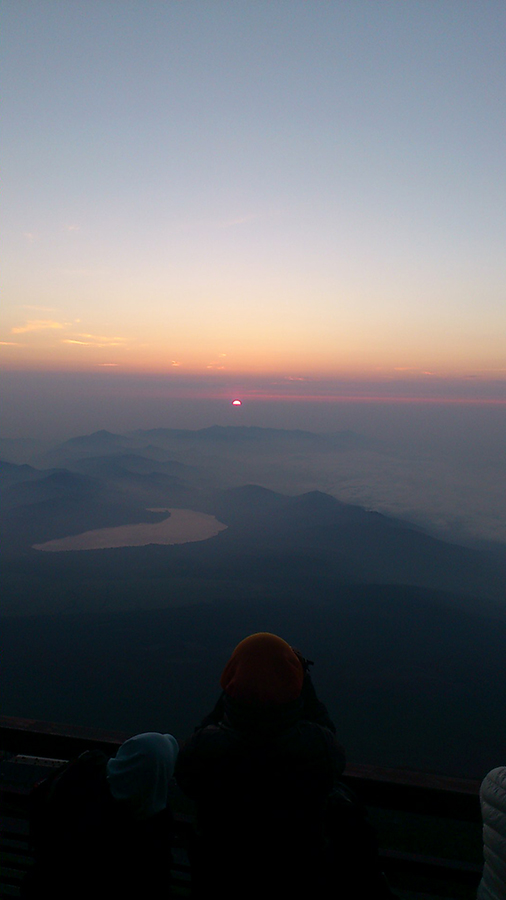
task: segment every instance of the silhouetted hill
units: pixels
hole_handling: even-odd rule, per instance
[[[229,528],[211,540],[180,547],[176,568],[169,548],[164,548],[166,564],[178,576],[184,602],[184,579],[192,580],[191,595],[204,599],[205,585],[210,577],[215,584],[235,582],[238,595],[248,593],[247,585],[253,582],[270,597],[273,583],[284,596],[307,582],[316,583],[315,575],[325,580],[325,591],[332,584],[402,584],[455,592],[466,597],[505,600],[506,566],[498,555],[444,542],[401,520],[343,502],[316,490],[292,498],[253,484],[209,494],[159,471],[142,474],[125,469],[118,454],[110,458],[91,459],[92,468],[102,479],[60,470],[35,480],[33,471],[28,470],[29,478],[5,490],[5,509],[0,520],[4,541],[4,553],[56,538],[107,526],[160,520],[160,515],[147,512],[148,507],[174,507],[198,509],[213,514]],[[135,554],[126,548],[122,551],[126,571]],[[139,586],[140,596],[145,597],[145,591]],[[196,578],[200,586],[195,596]]]
[[[16,464],[2,460],[0,460],[0,491],[4,491],[13,485],[29,480],[36,480],[42,477],[47,477],[48,473],[47,470],[41,471],[27,464]]]
[[[40,458],[41,462],[51,465],[65,465],[68,460],[74,459],[84,456],[102,456],[116,453],[131,446],[131,442],[129,438],[103,430],[88,435],[80,436],[68,440],[46,452]]]
[[[17,544],[19,549],[47,540],[47,536],[60,537],[95,528],[154,520],[145,510],[149,507],[189,507],[198,508],[202,507],[200,484],[206,484],[206,478],[197,470],[174,461],[162,462],[146,460],[142,456],[114,453],[109,456],[89,457],[69,463],[73,469],[38,469],[25,465],[19,466],[4,462],[0,464],[0,491],[2,502],[0,513],[0,528],[5,536],[4,550]],[[197,486],[189,485],[180,475],[192,478]]]
[[[124,436],[109,432],[103,429],[89,435],[79,436],[68,440],[61,445],[62,447],[83,448],[95,448],[100,446],[105,449],[109,447],[116,449],[118,446],[122,446],[128,442]]]
[[[87,474],[100,474],[105,478],[109,473],[116,474],[119,470],[138,474],[150,474],[156,472],[181,478],[194,476],[195,468],[173,460],[160,460],[133,453],[116,452],[107,456],[91,457],[75,460],[70,463],[70,468],[75,471],[81,471]]]
[[[41,473],[39,478],[31,478],[13,486],[5,493],[9,505],[16,505],[38,503],[45,500],[59,498],[64,501],[82,500],[99,491],[99,484],[93,479],[64,470],[59,470],[48,475]]]
[[[26,466],[16,466],[6,463],[0,466],[1,489],[0,530],[3,554],[26,552],[32,544],[93,529],[142,522],[155,522],[163,518],[162,514],[149,512],[145,506],[185,505],[194,499],[195,492],[179,483],[177,478],[156,473],[142,476],[119,469],[116,478],[102,479],[64,470],[39,470]]]
[[[342,586],[329,598],[278,598],[277,603],[256,598],[242,604],[232,592],[211,603],[141,611],[4,619],[0,633],[3,714],[120,730],[131,733],[149,730],[170,731],[185,739],[212,708],[218,696],[220,673],[235,644],[249,633],[266,630],[278,633],[316,662],[312,674],[319,696],[327,704],[350,761],[479,778],[503,758],[506,734],[503,710],[506,700],[506,686],[503,669],[506,623],[463,609],[456,596],[402,586]],[[69,592],[67,604],[80,598]]]
[[[262,465],[280,467],[295,445],[294,456],[305,459],[304,447],[327,446],[331,439],[355,440],[348,433],[325,436],[303,431],[217,426],[198,431],[158,429],[121,436],[105,431],[69,440],[55,449],[54,457],[65,457],[72,469],[36,470],[27,466],[0,465],[0,475],[9,486],[3,490],[3,508],[0,514],[4,553],[29,552],[30,545],[102,527],[160,520],[160,515],[147,512],[148,508],[180,507],[209,512],[230,527],[213,539],[177,549],[165,548],[150,562],[175,602],[185,602],[185,596],[205,600],[206,585],[212,580],[213,590],[232,583],[238,596],[273,595],[276,591],[284,596],[312,590],[330,593],[334,584],[401,584],[454,592],[465,597],[505,601],[506,562],[501,553],[468,548],[445,542],[402,520],[338,500],[325,492],[311,490],[292,497],[254,483],[230,487],[246,461],[254,469],[264,447],[278,450],[262,458]],[[119,552],[143,603],[150,601],[135,566],[144,558],[125,548]],[[108,579],[112,556],[100,556],[100,578]],[[52,559],[50,571],[58,571],[62,561]],[[134,602],[129,590],[128,605]]]
[[[246,485],[219,492],[214,495],[211,504],[215,516],[226,524],[242,525],[250,529],[259,515],[262,521],[271,513],[286,504],[286,497],[275,492],[257,485]]]
[[[222,521],[232,526],[213,540],[212,552],[215,562],[235,557],[234,567],[238,565],[238,559],[255,554],[258,570],[263,559],[282,558],[287,569],[297,560],[305,559],[308,570],[321,567],[327,576],[344,583],[376,583],[407,584],[458,592],[462,594],[501,599],[505,599],[506,567],[489,553],[483,553],[439,540],[406,522],[353,505],[343,503],[321,492],[312,492],[296,497],[287,497],[253,486],[218,493],[213,505],[213,513]],[[210,554],[211,547],[201,549],[202,555]]]

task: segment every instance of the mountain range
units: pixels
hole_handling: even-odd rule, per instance
[[[3,711],[7,714],[130,731],[169,730],[184,738],[216,700],[221,669],[236,642],[252,631],[275,631],[316,661],[314,678],[352,761],[423,769],[476,777],[502,761],[506,730],[501,713],[506,698],[503,663],[506,622],[504,548],[474,549],[446,540],[406,520],[311,489],[290,494],[247,480],[250,473],[290,470],[294,460],[302,467],[310,446],[334,460],[332,441],[361,444],[354,436],[289,435],[275,430],[217,429],[189,432],[160,429],[124,436],[101,432],[72,440],[19,462],[0,462],[1,608],[0,654],[2,669]],[[148,507],[191,509],[213,515],[228,527],[210,539],[192,543],[50,553],[33,549],[33,544],[98,528],[162,520],[168,514]]]

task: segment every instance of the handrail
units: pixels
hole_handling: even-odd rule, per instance
[[[344,780],[360,794],[367,798],[367,805],[417,812],[480,822],[479,796],[479,781],[423,772],[359,764],[348,764],[345,771]],[[99,749],[110,755],[115,754],[119,745],[132,735],[119,732],[14,717],[0,716],[0,749],[12,752],[24,752],[33,755],[61,758],[72,758],[87,749]]]
[[[98,749],[109,755],[115,754],[119,745],[132,735],[120,732],[14,717],[0,716],[0,750],[16,753],[22,751],[31,755],[71,759],[88,749]]]
[[[343,778],[367,807],[375,807],[403,817],[408,814],[407,822],[413,813],[423,815],[430,828],[431,819],[453,819],[457,822],[468,823],[479,840],[480,806],[478,781],[422,772],[360,764],[347,765]],[[62,760],[72,758],[89,749],[99,749],[108,755],[114,755],[119,745],[132,735],[113,731],[12,717],[0,716],[0,756],[26,756],[39,758],[47,763],[48,758]],[[437,884],[441,877],[475,890],[480,876],[479,862],[468,862],[431,856],[428,846],[424,852],[401,850],[398,845],[388,845],[381,850],[381,859],[387,873],[408,872],[415,885],[422,876]],[[188,827],[187,816],[178,816]],[[5,825],[7,812],[5,808],[3,820]]]

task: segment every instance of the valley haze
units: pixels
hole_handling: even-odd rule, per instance
[[[315,677],[346,744],[350,760],[476,776],[497,760],[506,739],[504,724],[493,712],[503,692],[501,641],[506,640],[506,547],[486,475],[501,473],[502,460],[492,447],[487,467],[469,465],[484,435],[458,448],[462,409],[439,435],[424,410],[398,448],[390,435],[346,429],[325,432],[237,425],[215,425],[202,429],[155,428],[116,433],[104,429],[50,445],[36,440],[1,440],[2,630],[5,714],[133,731],[169,727],[183,738],[213,703],[223,661],[243,635],[254,630],[274,630],[316,659]],[[46,553],[34,548],[98,530],[102,535],[123,527],[159,528],[170,522],[169,509],[177,522],[179,511],[189,510],[223,529],[193,542]],[[185,685],[174,697],[172,684]]]

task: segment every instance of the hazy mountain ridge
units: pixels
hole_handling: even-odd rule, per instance
[[[41,470],[27,464],[17,464],[0,459],[0,491],[4,492],[12,486],[32,479],[38,479],[42,477],[47,477],[51,470]]]
[[[85,459],[132,456],[165,464],[164,474],[174,474],[188,484],[206,491],[257,484],[283,494],[300,494],[318,490],[353,504],[412,522],[441,538],[480,549],[487,542],[492,552],[503,559],[506,555],[506,525],[502,490],[505,464],[501,436],[503,429],[497,425],[494,437],[462,432],[447,434],[441,426],[435,433],[433,424],[443,418],[435,418],[428,433],[421,430],[418,418],[408,430],[396,428],[373,438],[348,428],[320,434],[300,429],[219,426],[195,430],[164,428],[129,431],[119,435],[104,430],[56,444],[50,449],[35,441],[0,440],[0,456],[13,463],[25,463],[42,468],[65,468],[92,475],[101,473],[85,467]],[[200,472],[177,471],[174,466],[179,463]],[[125,461],[124,467],[133,470],[136,466]],[[150,471],[145,466],[138,474]]]
[[[119,452],[107,456],[89,457],[68,462],[68,467],[75,471],[82,471],[86,473],[102,472],[106,475],[108,470],[112,472],[123,471],[139,474],[161,473],[179,477],[190,476],[195,472],[194,468],[173,460],[165,461],[159,460],[139,454]]]
[[[265,553],[280,551],[298,556],[308,554],[325,565],[327,571],[339,580],[356,582],[410,584],[498,599],[505,598],[506,568],[488,554],[444,542],[401,520],[343,502],[320,492],[311,492],[300,496],[288,498],[254,487],[249,487],[222,492],[215,501],[213,508],[215,515],[227,524],[234,525],[220,535],[214,551],[240,544]]]
[[[440,541],[407,523],[342,502],[318,492],[290,498],[254,485],[201,497],[201,506],[229,527],[210,540],[192,544],[46,554],[26,548],[26,572],[32,572],[31,598],[5,592],[4,609],[10,613],[37,609],[37,593],[47,591],[47,579],[73,579],[72,596],[83,595],[78,609],[116,608],[127,608],[207,602],[233,594],[246,603],[253,597],[291,598],[331,597],[345,584],[394,584],[450,591],[479,605],[485,601],[503,602],[506,568],[489,555]],[[95,528],[137,521],[160,521],[166,514],[149,512],[123,500],[121,504],[113,491],[83,504],[82,496],[49,499],[13,510],[3,523],[21,529],[25,518],[25,538],[34,543]],[[149,584],[158,578],[166,593],[150,593]],[[92,600],[84,583],[91,578],[94,583]],[[5,572],[10,572],[8,545],[4,557]],[[65,610],[65,604],[59,598],[54,609]],[[108,584],[115,583],[112,597]]]
[[[270,453],[277,440],[274,436],[168,437],[151,432],[132,439],[101,432],[59,446],[45,461],[66,464],[53,468],[0,464],[3,500],[0,521],[3,538],[2,583],[4,707],[7,713],[136,731],[168,728],[184,738],[216,699],[221,668],[236,641],[255,630],[274,630],[314,658],[316,682],[335,719],[351,760],[471,775],[495,763],[506,736],[491,699],[491,683],[502,697],[502,650],[506,626],[504,555],[486,547],[480,552],[438,538],[407,521],[314,489],[289,494],[249,480],[248,475],[263,470],[272,483],[283,469],[309,464],[311,440],[282,438],[283,452]],[[167,514],[147,512],[146,507],[180,506],[211,513],[229,527],[211,539],[191,544],[53,553],[31,550],[31,544],[95,528],[161,519]],[[327,448],[317,459],[335,459]]]
[[[87,456],[91,455],[106,456],[128,451],[134,453],[159,452],[171,452],[175,453],[192,451],[199,454],[208,447],[211,451],[240,452],[254,450],[259,453],[295,447],[325,452],[337,452],[343,449],[381,448],[381,442],[370,439],[351,431],[322,434],[296,429],[292,430],[243,426],[212,426],[198,430],[162,428],[135,431],[122,435],[102,430],[89,435],[72,438],[48,450],[40,460],[47,464],[58,464],[76,459],[78,455]]]
[[[205,543],[180,548],[178,559],[187,561],[178,578],[200,580],[199,598],[205,601],[205,583],[209,577],[240,586],[239,572],[245,580],[252,579],[251,559],[255,559],[254,581],[270,593],[267,580],[274,577],[283,593],[293,588],[292,572],[302,558],[310,571],[321,570],[328,582],[405,584],[501,601],[505,598],[506,564],[500,554],[470,549],[441,540],[404,520],[343,501],[317,489],[292,496],[255,484],[232,486],[219,484],[220,467],[207,471],[204,457],[195,466],[186,446],[195,442],[269,446],[279,440],[293,447],[293,441],[326,442],[327,438],[307,432],[285,432],[274,429],[216,427],[193,432],[161,428],[125,437],[104,431],[63,442],[48,458],[64,458],[70,468],[41,469],[4,463],[0,474],[7,483],[0,520],[5,555],[30,551],[31,545],[97,528],[161,520],[163,513],[149,513],[148,508],[188,508],[212,514],[229,528]],[[171,456],[174,442],[182,442],[184,462]],[[170,442],[170,448],[158,447],[157,459],[153,459],[153,440]],[[167,566],[173,558],[174,548],[164,547]],[[149,455],[143,453],[141,442],[145,440]],[[131,552],[123,551],[130,561],[136,558]],[[223,468],[226,474],[230,466],[226,457]],[[55,572],[61,563],[54,559]]]
[[[189,499],[187,490],[179,484],[178,480],[170,476],[155,476],[154,484],[149,476],[139,476],[121,470],[117,478],[101,479],[63,469],[49,470],[37,470],[32,467],[7,465],[0,467],[0,534],[2,541],[2,555],[26,553],[33,544],[93,529],[140,522],[157,522],[165,514],[149,512],[145,506],[158,505],[159,495],[183,502]]]

